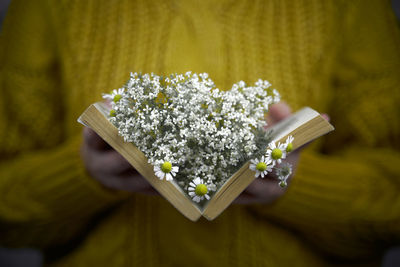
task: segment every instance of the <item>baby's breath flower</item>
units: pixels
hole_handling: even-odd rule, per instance
[[[131,73],[130,78],[124,87],[102,96],[111,102],[112,109],[109,118],[126,142],[131,142],[143,152],[147,158],[149,163],[153,165],[156,176],[162,179],[173,180],[183,188],[190,188],[190,183],[194,184],[196,177],[202,177],[201,186],[190,191],[194,201],[210,198],[210,191],[215,191],[228,179],[247,161],[253,156],[265,150],[265,145],[271,139],[264,134],[265,123],[264,116],[270,105],[279,101],[279,94],[267,81],[259,80],[251,87],[242,81],[233,85],[231,91],[223,91],[218,89],[206,73],[200,74],[188,72],[184,74],[174,74],[164,77],[153,74]],[[272,159],[270,155],[260,159],[266,166],[265,171],[263,164],[258,165],[258,172],[261,177],[265,176],[267,172],[271,171],[277,159]],[[286,156],[286,147],[282,152],[281,159]],[[207,190],[204,196],[199,196]]]
[[[189,183],[188,192],[189,196],[191,196],[193,200],[194,201],[198,203],[205,198],[208,200],[210,199],[209,195],[207,194],[209,191],[208,187],[207,186],[203,181],[203,179],[197,178],[191,182]]]
[[[268,172],[271,172],[274,166],[273,162],[269,159],[262,156],[260,160],[257,159],[251,160],[251,163],[249,167],[252,170],[256,172],[255,177],[259,177],[260,175],[263,179]]]
[[[280,96],[279,92],[275,89],[273,89],[273,95],[275,104],[276,103],[280,101]]]
[[[175,166],[172,166],[171,162],[167,161],[166,161],[160,165],[158,165],[154,166],[154,171],[157,177],[158,177],[162,180],[165,177],[167,181],[173,180],[173,178],[179,170],[179,167]]]

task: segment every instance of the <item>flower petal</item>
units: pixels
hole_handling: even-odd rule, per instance
[[[173,178],[171,174],[169,173],[167,173],[166,176],[166,180],[169,181],[173,180]]]

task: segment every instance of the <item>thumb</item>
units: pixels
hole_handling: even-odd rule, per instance
[[[284,102],[280,102],[270,106],[266,119],[268,126],[271,126],[284,119],[289,116],[290,116],[291,112],[291,110],[289,106]]]
[[[109,146],[98,134],[91,129],[87,127],[86,126],[83,130],[83,135],[84,141],[90,148],[98,150],[106,150]]]

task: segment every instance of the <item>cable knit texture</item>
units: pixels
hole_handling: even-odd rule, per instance
[[[399,32],[388,1],[377,0],[365,1],[311,0],[279,1],[172,1],[168,0],[80,1],[13,0],[1,33],[0,54],[1,59],[0,74],[0,239],[3,245],[40,247],[46,252],[48,263],[55,266],[183,266],[191,265],[214,266],[317,266],[363,263],[369,265],[378,264],[383,246],[400,241],[400,108],[400,47]],[[219,88],[229,89],[232,83],[242,80],[251,83],[260,78],[269,80],[294,110],[306,105],[330,115],[337,131],[315,143],[302,153],[296,174],[285,195],[272,205],[231,206],[214,221],[190,222],[162,198],[126,194],[106,189],[86,174],[79,152],[82,127],[75,121],[88,105],[101,99],[101,93],[122,86],[132,72],[181,73],[189,70],[209,73]]]

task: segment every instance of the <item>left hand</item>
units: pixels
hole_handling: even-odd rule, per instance
[[[126,191],[131,192],[151,195],[158,194],[148,182],[148,181],[139,174],[118,152],[113,149],[99,136],[95,132],[89,128],[85,127],[83,131],[83,142],[81,150],[82,159],[89,175],[105,187],[109,189]]]
[[[279,185],[279,181],[275,173],[275,168],[273,171],[263,178],[256,178],[234,202],[238,204],[250,204],[261,203],[268,204],[273,202],[282,196],[287,190],[287,186],[283,188]],[[269,127],[284,119],[289,116],[290,116],[291,112],[290,107],[285,103],[281,102],[271,106],[268,114],[267,121]],[[290,163],[292,166],[292,174],[287,181],[288,185],[290,184],[290,181],[296,170],[297,164],[302,150],[305,146],[294,151],[289,154],[284,161]],[[326,118],[325,119],[329,120],[329,117],[325,114],[322,115]]]

